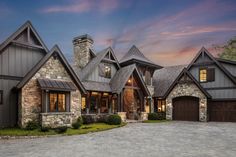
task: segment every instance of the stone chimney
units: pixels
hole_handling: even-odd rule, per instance
[[[80,69],[81,69],[86,66],[89,61],[90,61],[92,56],[91,57],[90,49],[92,49],[94,40],[89,35],[85,34],[74,38],[73,40],[74,52],[74,66]]]

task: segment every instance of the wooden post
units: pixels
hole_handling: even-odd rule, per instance
[[[90,99],[91,93],[89,91],[86,97],[86,114],[89,114],[90,103]]]
[[[123,104],[123,91],[124,93],[123,89],[122,92],[120,94],[120,111],[123,112],[124,111],[123,107],[124,109]]]
[[[108,101],[108,111],[110,115],[112,112],[112,96],[113,95],[109,94]]]

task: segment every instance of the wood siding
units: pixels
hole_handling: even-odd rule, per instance
[[[12,126],[16,125],[17,121],[17,115],[18,117],[17,110],[17,92],[13,90],[14,88],[25,75],[40,61],[45,54],[41,49],[22,47],[15,45],[12,45],[12,44],[7,47],[1,52],[0,53],[0,75],[5,77],[0,77],[5,79],[0,79],[0,90],[3,90],[3,103],[0,107],[0,127],[5,127]]]
[[[213,99],[230,98],[235,98],[236,96],[236,89],[233,89],[234,87],[236,88],[236,85],[225,75],[221,69],[220,69],[215,65],[209,65],[208,68],[215,68],[215,81],[210,82],[200,83],[202,87],[206,89],[208,93],[212,96]],[[190,69],[190,73],[194,76],[197,81],[199,81],[199,69],[207,66],[194,66]],[[233,88],[232,89],[228,89],[231,88]]]
[[[9,45],[0,55],[0,75],[15,76],[21,77],[25,76],[27,72],[29,72],[44,55],[43,51],[38,49],[33,49],[24,47],[20,47],[15,45]]]
[[[0,90],[3,90],[3,103],[4,104],[0,105],[0,128],[2,127],[13,126],[16,124],[17,116],[17,93],[12,90],[12,88],[20,81],[12,80],[6,80],[0,79]]]
[[[111,79],[99,76],[99,70],[97,66],[95,69],[91,71],[91,72],[85,80],[100,82],[105,82],[109,83]],[[117,69],[115,65],[113,64],[111,64],[111,78],[114,76],[117,71]],[[108,64],[107,62],[106,64]]]

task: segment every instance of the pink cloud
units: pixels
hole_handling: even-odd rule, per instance
[[[94,0],[80,0],[78,1],[73,1],[67,5],[57,5],[44,8],[40,10],[40,12],[47,13],[56,13],[60,12],[71,13],[83,13],[91,11],[95,11],[103,13],[106,13],[114,10],[121,6],[118,0],[102,0],[98,1]]]

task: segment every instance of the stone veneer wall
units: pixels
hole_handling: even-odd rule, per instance
[[[61,119],[61,115],[63,117],[70,115],[70,123],[81,115],[81,94],[79,90],[73,91],[71,92],[70,97],[70,110],[71,114],[69,114],[65,113],[65,115],[56,113],[49,113],[40,115],[42,111],[42,92],[37,81],[38,78],[44,78],[62,80],[67,81],[71,81],[73,82],[70,76],[65,69],[63,65],[59,59],[52,57],[41,67],[41,68],[28,82],[21,90],[20,94],[19,95],[19,119],[18,123],[20,127],[25,127],[28,121],[36,121],[40,123],[42,119],[42,125],[46,125],[51,124],[53,128],[57,125],[69,121]],[[68,126],[68,123],[64,124]]]
[[[153,97],[154,93],[154,86],[151,86],[147,85],[147,87],[151,95],[151,106],[150,104],[151,109],[151,113],[155,112],[154,111],[154,101]]]
[[[166,119],[171,120],[172,120],[173,105],[172,102],[173,98],[184,96],[191,96],[199,98],[199,121],[203,121],[206,122],[207,120],[207,99],[206,97],[197,86],[193,83],[180,83],[182,84],[177,84],[172,90],[166,99]]]

